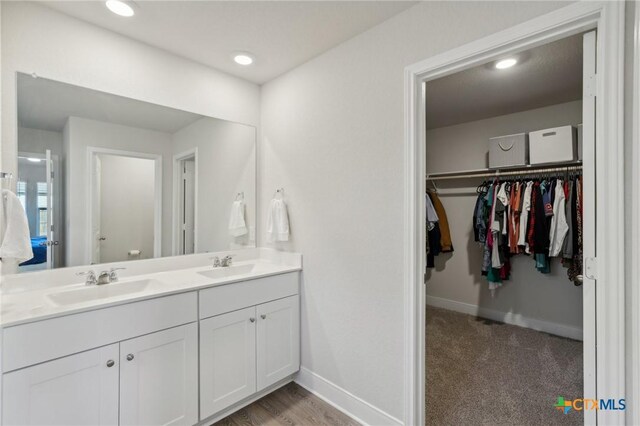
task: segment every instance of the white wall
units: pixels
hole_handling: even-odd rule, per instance
[[[44,154],[47,149],[51,150],[51,153],[57,155],[62,156],[63,152],[63,140],[62,133],[58,132],[22,127],[18,127],[18,137],[19,151],[23,152]]]
[[[174,134],[172,138],[173,155],[177,155],[193,148],[198,149],[197,168],[198,185],[196,219],[197,244],[196,252],[213,251],[250,246],[255,246],[255,235],[256,205],[256,131],[255,127],[205,117],[198,120]],[[246,207],[245,219],[251,231],[245,236],[234,238],[229,235],[228,226],[231,206],[238,192],[244,192]]]
[[[168,255],[171,251],[171,190],[172,186],[171,173],[171,134],[75,117],[70,117],[65,128],[66,166],[66,225],[67,237],[66,252],[67,266],[87,265],[87,256],[90,250],[88,246],[88,218],[87,213],[89,173],[87,147],[94,147],[150,154],[158,154],[163,156],[162,233],[162,253]],[[136,199],[130,199],[133,204]]]
[[[277,187],[285,187],[291,220],[292,241],[281,248],[301,251],[305,255],[302,291],[302,366],[396,418],[403,418],[404,331],[403,326],[403,132],[404,114],[403,71],[405,66],[537,16],[566,4],[549,2],[423,2],[319,56],[263,86],[260,158],[260,226],[264,225],[264,207]]]
[[[36,73],[41,76],[55,80],[218,118],[254,125],[259,123],[259,86],[133,40],[101,28],[64,15],[32,2],[8,2],[2,6],[1,38],[2,62],[2,171],[16,171],[16,129],[17,125],[16,98],[16,72]]]
[[[100,257],[100,263],[116,262],[129,259],[128,254],[129,250],[140,250],[140,256],[135,259],[143,259],[154,258],[154,219],[155,205],[154,201],[155,175],[155,161],[151,159],[134,158],[110,155],[99,155],[101,165],[100,194],[100,221],[101,233],[108,238],[101,244]]]
[[[476,306],[500,312],[516,314],[529,319],[540,320],[575,329],[578,335],[582,329],[582,287],[577,287],[567,279],[566,270],[557,258],[552,260],[551,274],[542,274],[536,271],[532,258],[527,256],[516,256],[511,259],[512,267],[511,279],[495,292],[495,297],[491,296],[485,277],[481,277],[482,249],[474,240],[471,218],[477,197],[476,190],[477,180],[438,181],[438,188],[442,191],[440,198],[446,210],[451,230],[454,253],[436,256],[435,268],[427,273],[427,296],[441,299],[440,304],[448,301]],[[426,131],[427,148],[426,153],[427,173],[475,169],[487,167],[486,159],[488,139],[497,136],[526,132],[564,125],[576,125],[582,122],[582,101],[568,103],[477,121]],[[468,193],[457,195],[447,194],[448,187],[458,190],[468,189]]]

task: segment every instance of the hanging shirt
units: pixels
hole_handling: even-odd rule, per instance
[[[566,202],[563,184],[562,180],[557,180],[555,187],[555,192],[553,210],[553,215],[551,220],[549,241],[549,257],[556,257],[560,255],[566,235],[568,231],[568,226],[566,218],[565,203]]]
[[[427,230],[429,231],[433,229],[435,222],[439,222],[439,218],[437,214],[431,199],[428,194],[425,195],[426,207],[426,217],[428,226]]]
[[[522,208],[520,216],[520,231],[518,239],[518,245],[524,247],[526,253],[530,253],[528,245],[526,241],[528,220],[531,206],[531,194],[533,182],[529,180],[526,184],[524,192],[523,199]]]
[[[430,191],[428,194],[436,211],[438,218],[438,224],[440,228],[441,238],[440,243],[442,252],[454,252],[452,241],[449,225],[445,209],[441,201],[435,192]]]

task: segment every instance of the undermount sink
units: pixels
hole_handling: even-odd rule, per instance
[[[55,304],[59,306],[71,305],[101,299],[137,293],[145,290],[154,283],[159,281],[151,279],[144,279],[144,280],[121,282],[99,285],[84,286],[78,289],[70,290],[49,294],[47,297]]]
[[[204,271],[200,271],[197,273],[206,277],[215,279],[222,278],[249,273],[253,271],[256,265],[254,264],[246,264],[242,265],[236,265],[225,267],[218,267],[208,270]]]

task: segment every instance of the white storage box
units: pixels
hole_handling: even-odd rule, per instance
[[[564,126],[532,132],[529,133],[530,164],[546,164],[551,163],[575,161],[577,156],[576,143],[576,129],[571,126]]]
[[[529,150],[528,145],[528,139],[525,133],[489,138],[489,168],[495,169],[522,166],[528,163]]]

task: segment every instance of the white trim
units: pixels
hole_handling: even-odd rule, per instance
[[[580,328],[533,318],[524,316],[520,314],[489,309],[475,305],[453,300],[427,295],[426,300],[427,305],[487,319],[551,334],[576,340],[583,340],[583,330]]]
[[[172,171],[173,178],[172,201],[172,211],[173,217],[172,222],[172,255],[178,255],[179,247],[179,236],[177,230],[180,225],[179,201],[180,197],[180,183],[181,173],[179,172],[180,162],[185,159],[193,157],[195,164],[194,193],[195,191],[194,204],[194,253],[198,253],[198,164],[198,146],[177,154],[173,156]]]
[[[89,146],[87,149],[87,179],[88,185],[86,190],[88,203],[86,212],[87,220],[87,243],[85,264],[89,265],[92,264],[93,248],[93,216],[91,212],[93,204],[94,156],[101,154],[113,155],[153,160],[155,165],[154,202],[154,258],[161,258],[162,236],[162,182],[163,178],[162,169],[162,155],[156,154],[146,153]]]
[[[403,423],[399,420],[335,384],[304,367],[301,367],[295,382],[326,402],[363,425],[402,425]]]
[[[632,89],[626,93],[632,93],[632,109],[631,113],[632,131],[629,154],[631,158],[630,164],[631,182],[630,192],[631,194],[630,219],[631,228],[629,233],[630,245],[630,266],[627,278],[627,284],[631,291],[630,298],[630,329],[627,334],[630,338],[629,342],[630,348],[628,352],[630,359],[629,365],[631,370],[628,374],[630,378],[628,386],[629,398],[626,405],[630,408],[628,422],[630,424],[640,425],[640,289],[637,283],[637,278],[640,274],[640,5],[634,4],[635,10],[632,49],[633,78]]]
[[[404,252],[405,370],[405,424],[424,424],[425,414],[424,385],[425,287],[423,282],[425,251],[424,242],[424,193],[425,179],[423,81],[437,78],[488,62],[502,55],[528,49],[597,27],[598,31],[598,55],[596,141],[598,203],[596,207],[599,274],[597,293],[597,369],[595,356],[585,355],[585,371],[597,374],[597,397],[623,399],[625,394],[624,289],[624,213],[623,138],[623,92],[624,2],[595,2],[578,2],[537,18],[409,66],[405,70],[405,195]],[[597,411],[597,421],[603,424],[624,424],[625,412]],[[595,332],[589,323],[584,325],[585,337]],[[595,383],[585,383],[586,390],[595,389]],[[596,423],[594,417],[585,417],[585,423]],[[585,380],[595,377],[585,373]],[[588,355],[596,351],[584,351]]]

